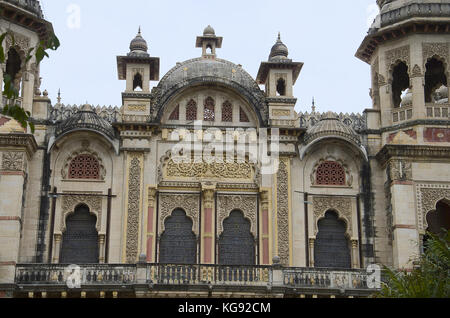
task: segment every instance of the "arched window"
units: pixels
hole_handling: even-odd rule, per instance
[[[177,105],[171,114],[169,118],[169,120],[179,120],[179,107],[180,109],[179,105]]]
[[[428,61],[426,65],[425,82],[425,102],[430,103],[435,102],[433,96],[436,90],[443,86],[447,86],[447,78],[445,74],[445,68],[443,63],[435,58],[433,58]]]
[[[222,106],[222,122],[233,122],[233,108],[232,104],[228,101],[225,101]]]
[[[410,80],[408,72],[408,66],[403,62],[401,62],[395,66],[393,70],[392,77],[392,92],[394,109],[400,107],[402,99],[402,94],[409,88],[410,84]]]
[[[325,215],[325,217],[318,222],[318,233],[315,241],[314,252],[314,259],[315,267],[322,268],[351,268],[351,257],[349,243],[346,235],[346,223],[338,219],[338,216],[335,212],[329,211]]]
[[[94,156],[87,154],[77,155],[70,163],[69,168],[68,179],[81,179],[96,180],[100,179],[100,165],[98,160]]]
[[[186,110],[186,120],[190,121],[194,121],[197,120],[197,103],[193,100],[192,99],[187,103]]]
[[[89,212],[89,208],[84,205],[80,205],[75,209],[75,213],[67,217],[66,222],[66,230],[63,235],[63,239],[61,249],[60,263],[65,264],[92,264],[99,263],[98,233],[96,227],[97,218]]]
[[[450,229],[450,202],[442,200],[437,203],[436,210],[428,213],[426,217],[428,226],[427,231],[433,234],[438,235],[442,235],[446,229],[448,232]],[[424,251],[426,248],[426,243],[430,237],[428,235],[424,235],[423,241]]]
[[[250,122],[248,117],[244,110],[243,110],[241,106],[240,111],[240,122],[245,123],[246,123]]]
[[[204,121],[210,121],[214,122],[215,120],[215,102],[213,98],[209,97],[205,100],[204,107]]]
[[[133,91],[139,90],[140,91],[144,90],[143,89],[143,82],[142,75],[139,73],[138,73],[134,76],[133,83]]]
[[[316,185],[324,185],[341,186],[345,186],[346,182],[346,175],[345,170],[342,165],[337,162],[333,161],[326,161],[319,165],[316,171]]]
[[[239,211],[233,211],[228,218],[224,220],[223,227],[223,232],[219,239],[219,265],[255,265],[255,244],[253,236],[251,232],[251,225],[249,221],[245,219],[243,213]]]
[[[285,96],[286,94],[286,83],[284,79],[283,78],[279,78],[277,82],[277,86],[276,87],[278,96]]]
[[[187,217],[185,212],[181,210],[175,210],[169,218],[165,222],[165,230],[161,237],[159,249],[159,262],[165,264],[196,264],[197,246],[196,237],[192,230],[193,224],[192,220]]]
[[[6,73],[10,76],[12,83],[17,90],[20,90],[20,73],[22,61],[17,51],[13,48],[11,48],[8,53],[8,58],[6,64]]]

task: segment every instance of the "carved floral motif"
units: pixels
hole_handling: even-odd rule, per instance
[[[218,201],[218,212],[217,227],[219,237],[223,231],[223,223],[225,219],[229,217],[230,213],[234,211],[234,210],[238,210],[244,213],[244,217],[250,220],[251,226],[251,232],[256,239],[257,233],[257,196],[239,195],[219,195],[217,199]]]
[[[278,255],[283,265],[289,265],[289,193],[288,166],[287,159],[280,159],[279,168],[277,176],[277,213],[278,235]]]
[[[25,160],[24,157],[24,153],[18,152],[4,152],[2,158],[2,168],[3,170],[12,171],[20,171],[25,168],[24,167]]]
[[[127,224],[126,247],[126,259],[127,263],[135,263],[137,259],[138,255],[139,224],[140,201],[141,191],[141,160],[139,156],[134,156],[131,160],[129,168],[128,191],[128,204],[127,211],[128,209]]]
[[[417,212],[418,226],[419,230],[424,234],[428,227],[428,225],[426,217],[429,212],[436,210],[436,206],[439,201],[445,199],[450,200],[450,185],[442,185],[419,184],[417,187]]]
[[[448,57],[449,53],[448,43],[423,43],[422,45],[423,59],[424,67],[429,59],[435,57],[433,56],[437,56],[447,61],[448,61]]]
[[[64,232],[66,229],[66,220],[69,214],[74,213],[77,206],[84,204],[89,208],[90,213],[95,214],[97,218],[97,223],[96,228],[99,233],[101,229],[102,211],[102,197],[96,196],[92,196],[85,194],[78,195],[72,195],[62,196],[62,209],[61,228],[61,232]]]
[[[389,74],[391,69],[398,61],[402,61],[403,62],[407,65],[409,70],[410,70],[410,46],[408,45],[406,46],[400,47],[386,52],[386,63],[388,74]]]

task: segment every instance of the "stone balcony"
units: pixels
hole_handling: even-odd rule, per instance
[[[16,296],[25,297],[42,293],[56,295],[71,293],[73,297],[80,297],[84,292],[109,293],[117,297],[126,294],[130,297],[164,297],[178,296],[187,297],[191,294],[218,297],[223,297],[230,294],[234,295],[249,294],[255,297],[317,296],[332,297],[368,297],[377,291],[368,287],[367,281],[369,277],[365,270],[341,270],[310,268],[287,268],[272,266],[232,266],[210,265],[174,265],[152,264],[122,265],[107,264],[85,265],[79,265],[80,288],[70,288],[68,283],[75,272],[69,271],[69,265],[25,264],[16,266],[14,287]]]

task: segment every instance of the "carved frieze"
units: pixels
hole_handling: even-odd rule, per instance
[[[128,185],[128,195],[127,218],[126,248],[126,259],[127,263],[134,263],[137,261],[138,253],[139,227],[140,204],[141,194],[141,156],[137,155],[131,157],[129,168]]]
[[[436,206],[438,202],[444,199],[450,200],[450,185],[440,184],[418,184],[416,188],[417,215],[418,225],[419,231],[423,234],[427,230],[428,226],[426,217],[429,212],[436,210]]]
[[[289,233],[289,185],[288,162],[289,159],[284,158],[280,159],[279,168],[277,176],[277,213],[278,235],[278,255],[281,260],[281,264],[285,265],[289,265],[289,242],[290,238]]]
[[[248,162],[242,163],[225,163],[227,162],[219,163],[194,162],[188,163],[175,163],[171,158],[167,163],[165,176],[169,178],[177,177],[188,178],[215,178],[238,179],[252,179],[252,167]]]
[[[30,48],[30,38],[24,36],[14,32],[9,31],[8,33],[13,36],[6,36],[5,38],[6,48],[5,52],[9,52],[7,51],[13,46],[19,48],[19,49],[23,54],[27,54],[27,53]],[[14,40],[11,38],[14,37]]]
[[[199,216],[200,206],[199,204],[200,194],[182,194],[160,193],[159,196],[159,233],[160,235],[164,232],[165,228],[165,222],[167,218],[171,215],[173,211],[177,209],[181,209],[185,212],[188,217],[192,219],[193,223],[193,231],[197,236],[199,233]]]
[[[334,197],[326,196],[328,197],[315,196],[313,199],[314,223],[315,231],[316,236],[318,232],[318,222],[321,218],[325,217],[326,212],[330,211],[330,210],[338,212],[340,218],[342,218],[346,221],[347,225],[347,232],[351,237],[352,233],[352,203],[351,198],[341,197]]]
[[[407,65],[409,70],[410,70],[410,46],[408,45],[406,46],[405,46],[393,49],[386,52],[386,59],[387,74],[389,74],[392,69],[392,68],[398,61],[402,61],[403,62]]]
[[[218,195],[217,199],[218,213],[217,227],[218,231],[217,232],[220,237],[223,231],[223,223],[225,219],[229,217],[230,213],[236,210],[243,212],[245,218],[251,221],[251,232],[256,239],[257,233],[257,195]]]
[[[90,213],[96,214],[97,220],[96,228],[99,232],[101,231],[102,211],[102,197],[85,194],[81,194],[79,195],[68,195],[62,196],[62,215],[60,227],[61,227],[61,232],[64,232],[66,229],[66,220],[69,214],[71,214],[75,212],[76,207],[82,204],[88,206]]]
[[[391,180],[395,181],[399,181],[412,180],[412,166],[411,162],[404,160],[392,160],[389,164],[389,173]]]

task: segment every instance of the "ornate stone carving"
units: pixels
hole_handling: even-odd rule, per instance
[[[435,57],[433,56],[437,56],[447,62],[449,53],[448,43],[423,43],[422,45],[423,57],[423,62],[424,68],[429,58]]]
[[[155,206],[157,190],[156,188],[149,188],[148,193],[148,206],[154,208]]]
[[[412,73],[412,77],[422,77],[423,75],[420,67],[418,66],[420,65],[415,64],[415,66],[413,68]]]
[[[165,176],[169,178],[177,177],[190,178],[205,178],[248,179],[252,179],[252,165],[246,162],[246,163],[206,163],[207,162],[176,163],[171,158],[167,163]]]
[[[425,233],[428,227],[426,217],[429,212],[436,210],[436,206],[439,201],[445,199],[450,200],[450,185],[438,184],[434,185],[430,184],[418,184],[416,188],[417,204],[417,210],[418,228],[421,233]]]
[[[400,181],[408,180],[412,180],[412,166],[411,162],[404,160],[392,160],[389,165],[389,171],[391,180],[395,181],[396,180],[402,180]]]
[[[289,232],[289,184],[288,165],[287,161],[290,159],[284,159],[280,159],[278,174],[277,175],[277,213],[278,235],[278,255],[281,260],[281,264],[285,265],[289,265],[289,243],[290,239]]]
[[[96,228],[99,233],[101,231],[102,211],[102,197],[89,195],[90,194],[80,194],[78,195],[72,195],[62,196],[62,215],[60,227],[61,228],[61,232],[65,232],[66,228],[66,220],[69,215],[75,212],[76,207],[82,204],[88,206],[90,213],[95,214],[97,218]]]
[[[71,153],[65,160],[61,170],[61,175],[63,179],[68,179],[68,173],[70,164],[72,160],[78,156],[83,155],[88,155],[92,156],[98,161],[99,165],[99,172],[100,180],[104,180],[106,176],[106,170],[103,163],[102,159],[97,152],[94,151],[89,148],[90,144],[88,141],[84,140],[83,142],[82,140],[82,147],[78,150]]]
[[[25,162],[24,153],[20,152],[4,152],[2,158],[2,170],[11,171],[23,171]]]
[[[193,231],[198,237],[199,231],[199,212],[200,208],[199,201],[199,194],[180,194],[160,193],[159,198],[159,232],[160,236],[164,231],[165,229],[165,220],[171,215],[173,211],[177,209],[181,209],[185,211],[187,216],[191,218],[193,222]]]
[[[326,197],[314,196],[313,199],[315,236],[318,232],[318,221],[325,216],[325,213],[331,210],[335,211],[339,213],[339,217],[343,218],[346,222],[347,226],[347,232],[351,237],[352,233],[352,203],[350,198],[338,197]]]
[[[212,189],[207,189],[203,191],[203,197],[204,207],[207,208],[213,208],[214,206],[214,190]]]
[[[393,66],[399,61],[401,61],[405,63],[408,67],[408,68],[410,72],[410,46],[408,45],[406,46],[400,47],[386,52],[386,60],[387,74],[390,74],[390,70],[391,71]]]
[[[9,52],[7,51],[13,46],[19,48],[20,51],[22,51],[23,57],[26,55],[30,47],[30,40],[29,38],[14,32],[9,31],[8,33],[14,37],[14,44],[11,36],[6,36],[5,41],[6,45],[6,49],[5,52]]]
[[[329,156],[325,158],[322,158],[316,163],[312,172],[310,175],[311,184],[316,186],[317,182],[316,178],[317,174],[317,169],[324,163],[328,161],[332,162],[336,162],[340,164],[343,168],[345,172],[345,185],[351,187],[353,184],[353,177],[348,167],[343,161],[332,156]]]
[[[257,195],[218,195],[217,199],[218,201],[218,207],[217,232],[220,237],[223,231],[223,222],[234,210],[238,210],[244,213],[244,217],[250,220],[251,226],[251,232],[256,239],[257,233]]]
[[[136,263],[138,255],[139,225],[140,206],[141,186],[141,159],[139,155],[136,156],[132,156],[130,161],[128,183],[128,204],[127,209],[128,213],[127,218],[126,252],[126,259],[127,263]]]

